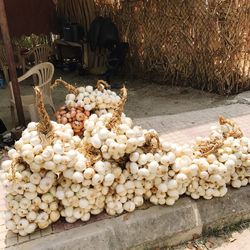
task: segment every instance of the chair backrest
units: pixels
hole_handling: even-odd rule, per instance
[[[22,76],[18,78],[18,82],[20,82],[28,78],[33,75],[36,75],[38,80],[37,84],[40,88],[45,98],[51,95],[51,88],[50,88],[52,80],[54,73],[54,66],[53,64],[48,62],[44,62],[37,65],[36,65],[29,70]],[[9,88],[10,86],[11,98],[14,103],[14,95],[12,87],[12,83],[10,81]]]
[[[32,52],[30,54],[32,55],[33,53],[35,61],[35,65],[36,65],[43,62],[47,62],[50,56],[51,56],[52,50],[48,45],[38,45],[40,46],[36,46],[31,49]]]
[[[54,73],[54,67],[52,63],[46,62],[41,64],[36,65],[39,66],[40,65],[40,69],[38,66],[38,69],[39,74],[37,73],[39,81],[39,86],[44,96],[44,98],[51,96],[51,84]]]

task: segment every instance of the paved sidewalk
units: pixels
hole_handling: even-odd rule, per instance
[[[250,136],[250,106],[246,104],[234,104],[225,106],[190,112],[173,115],[159,116],[140,119],[136,119],[135,123],[147,128],[154,128],[165,138],[171,142],[183,143],[187,143],[194,139],[197,136],[204,136],[209,134],[209,129],[212,125],[217,124],[218,118],[221,114],[226,117],[234,119],[239,125],[247,137]],[[90,221],[86,223],[80,221],[73,224],[69,224],[62,221],[58,222],[44,230],[39,230],[29,236],[23,237],[17,235],[6,231],[4,224],[4,218],[3,218],[5,207],[4,197],[5,195],[0,182],[0,249],[18,245],[25,242],[32,241],[38,238],[43,238],[46,242],[46,236],[53,234],[57,234],[67,230],[95,222],[110,217],[104,213],[93,217]]]
[[[250,248],[250,229],[247,229],[242,232],[238,233],[239,232],[234,232],[232,235],[232,242],[225,242],[221,244],[222,245],[215,249],[220,250],[249,250]]]
[[[160,133],[162,138],[166,138],[169,142],[183,143],[187,143],[191,141],[198,136],[206,136],[210,133],[210,126],[218,124],[218,118],[221,116],[232,119],[238,123],[246,136],[250,136],[250,105],[244,104],[236,104],[232,105],[229,105],[201,110],[177,114],[174,115],[158,116],[140,119],[134,119],[135,123],[140,125],[146,129],[153,128]]]

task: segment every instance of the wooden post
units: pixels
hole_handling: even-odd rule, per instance
[[[4,0],[0,0],[0,23],[2,36],[5,48],[9,71],[11,82],[12,80],[12,85],[15,101],[19,125],[21,125],[25,126],[25,120],[23,110],[22,102],[21,98],[19,85],[17,79],[16,71],[16,67],[14,59],[14,55],[10,37],[5,8]]]

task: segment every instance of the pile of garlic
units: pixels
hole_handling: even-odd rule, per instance
[[[228,144],[231,144],[231,153],[234,155],[236,164],[235,168],[235,172],[231,173],[231,180],[230,184],[235,188],[239,188],[242,186],[246,186],[249,182],[250,184],[250,142],[249,138],[245,137],[241,137],[243,138],[233,140],[229,137]],[[224,155],[226,157],[228,152],[225,152]]]
[[[247,185],[249,182],[249,173],[250,165],[248,159],[250,159],[250,141],[247,137],[242,137],[242,132],[233,124],[223,122],[220,126],[212,126],[210,136],[204,138],[198,137],[192,147],[194,151],[194,155],[192,163],[192,166],[199,170],[197,175],[193,178],[191,183],[188,187],[186,194],[195,199],[202,197],[206,199],[210,199],[213,197],[223,197],[227,192],[227,186],[230,185],[236,188]],[[208,154],[203,155],[198,149],[201,144],[209,144],[210,142],[211,147],[207,146]],[[215,152],[209,153],[211,149]]]
[[[243,136],[241,131],[231,120],[220,119],[220,126],[212,126],[210,136],[203,138],[199,137],[191,144],[180,145],[161,140],[155,130],[145,130],[138,126],[134,126],[132,120],[123,113],[124,106],[127,95],[125,88],[112,113],[106,111],[107,105],[103,114],[92,114],[84,121],[84,139],[75,136],[70,124],[60,124],[50,121],[43,105],[40,99],[40,109],[41,121],[37,123],[31,122],[24,131],[20,140],[16,141],[14,148],[8,152],[9,160],[2,163],[4,185],[7,190],[7,203],[6,224],[7,228],[23,236],[33,232],[37,228],[43,229],[63,216],[67,222],[72,223],[79,219],[86,221],[90,219],[91,215],[96,215],[105,210],[109,215],[116,215],[125,212],[131,212],[148,200],[154,204],[173,205],[183,193],[195,199],[202,197],[206,199],[225,196],[228,184],[236,188],[247,185],[250,181],[250,139]],[[94,90],[88,86],[78,93],[87,98],[95,92],[105,93],[105,89]],[[73,102],[68,103],[70,107],[74,106],[76,96],[66,97]],[[92,97],[93,103],[97,100]]]
[[[107,113],[99,117],[95,114],[91,115],[84,125],[85,129],[83,143],[90,144],[95,148],[101,151],[103,159],[107,160],[112,159],[117,160],[125,156],[125,154],[129,154],[135,151],[139,147],[143,146],[145,142],[144,134],[145,130],[138,126],[133,126],[132,120],[123,114],[121,116],[121,123],[117,127],[115,131],[107,129],[107,125],[112,117],[112,113]]]
[[[8,229],[15,233],[19,233],[22,237],[35,231],[36,228],[44,229],[52,223],[57,221],[60,217],[57,198],[55,197],[56,191],[56,174],[51,171],[47,171],[45,170],[33,173],[27,165],[26,163],[16,163],[14,176],[12,176],[11,170],[12,160],[6,160],[2,166],[5,172],[2,177],[3,179],[3,184],[7,191],[6,202],[7,200],[7,210],[5,215],[6,225],[7,229]]]
[[[31,171],[37,173],[44,169],[52,171],[55,173],[60,173],[66,169],[71,163],[75,158],[76,148],[78,148],[81,143],[81,139],[77,136],[75,136],[70,124],[63,125],[55,122],[51,121],[51,123],[53,130],[53,139],[51,143],[47,143],[46,139],[38,133],[37,127],[38,123],[33,122],[29,123],[27,127],[23,132],[21,137],[14,145],[14,149],[11,149],[8,153],[9,159],[14,159],[18,157],[22,157],[25,162],[29,164]]]
[[[74,136],[73,130],[69,124],[65,125],[50,121],[49,117],[44,106],[42,94],[37,86],[35,90],[37,98],[37,104],[40,117],[39,123],[31,122],[23,132],[21,138],[15,142],[14,148],[8,151],[9,160],[2,162],[2,168],[4,172],[2,176],[4,184],[7,189],[7,206],[9,210],[6,215],[6,222],[7,228],[23,236],[33,232],[37,227],[42,229],[47,227],[51,223],[57,221],[60,217],[58,200],[55,195],[58,175],[67,169],[70,165],[72,161],[78,160],[77,156],[81,153],[75,150],[81,145],[81,140],[78,136]]]
[[[63,209],[61,211],[61,216],[65,217],[66,221],[72,223],[79,219],[83,221],[89,220],[91,214],[95,215],[100,213],[104,210],[105,206],[105,201],[106,197],[109,192],[112,185],[116,177],[118,178],[120,172],[120,168],[118,166],[115,162],[101,161],[97,161],[94,165],[90,167],[86,166],[84,170],[80,171],[63,174],[63,178],[59,179],[56,192],[56,196],[60,203]]]
[[[111,215],[116,215],[125,212],[131,212],[148,200],[153,204],[172,205],[185,193],[195,199],[202,197],[206,199],[225,196],[228,184],[237,187],[246,185],[249,181],[249,158],[250,140],[245,137],[237,138],[229,137],[224,139],[223,143],[217,151],[206,155],[200,153],[197,146],[202,141],[207,141],[217,138],[222,138],[223,132],[223,127],[214,127],[209,138],[197,138],[194,145],[179,145],[161,141],[157,148],[151,152],[146,150],[145,146],[146,140],[146,134],[150,132],[133,125],[131,119],[122,114],[120,123],[114,131],[106,128],[112,114],[103,115],[99,117],[93,113],[85,123],[86,127],[84,140],[74,136],[69,125],[60,125],[53,122],[54,136],[59,136],[61,141],[57,137],[39,153],[35,150],[34,157],[27,157],[25,151],[34,149],[37,145],[33,145],[33,140],[39,138],[35,132],[38,124],[30,123],[20,140],[16,142],[15,149],[9,151],[10,160],[3,162],[2,166],[5,171],[5,183],[8,193],[7,198],[9,210],[6,215],[6,224],[9,229],[21,235],[25,235],[34,231],[37,227],[44,228],[54,221],[58,220],[60,216],[65,217],[67,222],[72,223],[79,219],[86,222],[93,215],[99,214],[104,210]],[[101,159],[90,165],[88,160],[80,150],[86,144],[91,145],[102,154]],[[63,148],[63,155],[57,151],[47,155],[54,156],[50,159],[44,158],[41,164],[33,161],[37,156],[45,157],[43,152],[51,148],[56,150],[58,142]],[[15,168],[15,182],[10,181],[10,171],[12,161],[21,156],[25,161],[24,165],[20,164]],[[123,151],[119,151],[119,146],[124,144],[120,137],[126,138],[126,142],[131,139],[145,138],[141,142],[130,148],[123,146]],[[48,168],[46,163],[55,160],[55,167]],[[126,160],[123,167],[117,163],[125,156]],[[96,145],[92,140],[98,137],[102,145]],[[111,140],[115,145],[111,147],[107,140]],[[59,179],[55,178],[60,172]],[[65,134],[70,133],[63,140]],[[31,134],[27,139],[27,134]]]
[[[63,125],[51,121],[52,131],[53,132],[52,139],[44,137],[38,130],[38,123],[32,122],[28,124],[27,128],[23,132],[21,138],[15,142],[14,149],[9,150],[8,155],[10,160],[4,161],[2,164],[4,184],[7,189],[7,206],[9,210],[6,217],[6,222],[7,228],[23,236],[33,232],[37,227],[41,229],[45,228],[53,222],[57,221],[60,217],[60,213],[58,209],[59,205],[56,195],[57,176],[65,171],[72,165],[76,166],[77,170],[77,164],[82,167],[82,162],[86,161],[85,157],[76,150],[81,144],[81,139],[77,136],[73,136],[73,130],[69,124]],[[21,160],[21,164],[17,162]]]
[[[126,169],[122,170],[120,168],[120,171],[116,173],[121,175],[120,176],[115,178],[115,180],[108,193],[105,199],[105,208],[106,212],[110,215],[115,215],[120,214],[124,212],[130,212],[134,211],[136,207],[143,205],[144,201],[143,194],[144,196],[144,189],[142,183],[142,181],[140,180],[135,179],[134,176],[129,173]]]
[[[105,86],[101,83],[98,88],[94,89],[93,86],[91,86],[81,87],[77,88],[77,93],[71,93],[67,95],[66,96],[65,105],[69,108],[83,107],[86,111],[93,111],[99,115],[109,112],[113,112],[114,108],[116,107],[120,100],[120,98],[115,92],[108,89],[105,89]]]
[[[115,109],[119,103],[121,99],[116,93],[108,89],[109,85],[105,81],[99,80],[96,85],[96,89],[92,86],[81,87],[77,88],[64,81],[58,78],[53,86],[54,87],[62,83],[70,93],[66,95],[65,104],[56,114],[56,118],[58,123],[66,124],[70,123],[75,134],[81,136],[84,130],[84,122],[89,115],[94,113],[100,116],[109,113],[113,113]]]
[[[140,181],[143,188],[143,197],[150,200],[154,204],[169,205],[173,205],[180,195],[185,193],[192,177],[197,174],[197,170],[192,172],[188,167],[192,161],[191,156],[193,152],[186,144],[182,146],[175,144],[170,144],[166,142],[161,142],[161,150],[151,153],[145,153],[142,149],[138,149],[129,155],[129,161],[126,166],[127,169],[132,176],[138,181]]]

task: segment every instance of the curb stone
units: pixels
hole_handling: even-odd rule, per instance
[[[250,186],[239,189],[230,189],[224,198],[215,198],[211,200],[206,200],[202,199],[195,201],[188,197],[184,197],[177,201],[175,205],[171,207],[163,206],[153,206],[144,210],[136,210],[135,212],[104,220],[55,234],[50,235],[6,249],[27,250],[31,249],[42,250],[64,250],[68,249],[73,250],[81,249],[90,250],[114,250],[131,249],[135,250],[146,249],[152,249],[156,247],[163,247],[176,245],[200,236],[203,233],[212,229],[221,228],[230,224],[234,224],[242,220],[250,218]]]
[[[246,220],[250,219],[250,186],[242,187],[238,189],[229,188],[228,193],[222,198],[215,198],[211,200],[197,200],[197,204],[198,210],[200,214],[203,225],[203,231],[206,231],[217,228],[221,228],[229,225],[234,224],[242,220]]]

